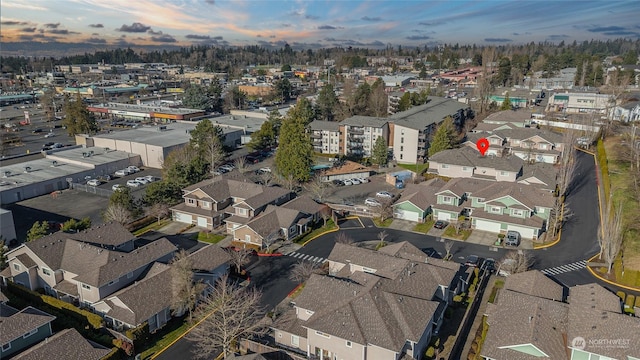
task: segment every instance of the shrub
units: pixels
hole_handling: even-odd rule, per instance
[[[115,348],[112,348],[111,352],[101,359],[102,360],[119,360],[123,358],[122,354],[119,348],[117,347],[113,347]]]
[[[640,307],[640,296],[638,296],[637,298],[636,296],[635,305],[636,307]]]
[[[61,309],[67,310],[75,314],[80,315],[81,320],[87,319],[86,320],[94,329],[98,329],[103,327],[103,319],[98,315],[90,312],[86,310],[80,309],[72,304],[63,301],[47,295],[42,295],[41,297],[43,302],[56,308]]]
[[[150,335],[148,323],[146,322],[135,328],[126,330],[125,335],[129,339],[133,340],[134,348],[140,348],[149,341]]]
[[[455,295],[453,298],[453,302],[459,303],[463,301],[463,296],[461,295]]]
[[[435,347],[431,346],[429,346],[426,351],[425,354],[425,356],[429,359],[433,358],[435,355]]]
[[[619,291],[615,294],[622,299],[621,300],[621,301],[625,301],[626,294],[622,291]]]
[[[129,231],[135,231],[149,225],[152,223],[157,221],[157,218],[154,216],[146,216],[144,217],[127,224],[127,227]]]
[[[626,296],[625,305],[630,306],[628,307],[633,307],[636,301],[636,297],[634,295],[630,294]]]

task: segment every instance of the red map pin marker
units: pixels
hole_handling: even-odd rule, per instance
[[[485,138],[480,138],[477,142],[476,144],[477,148],[483,157],[485,154],[489,148],[489,141]]]

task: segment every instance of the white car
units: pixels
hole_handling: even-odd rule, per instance
[[[138,167],[134,166],[130,166],[126,169],[128,169],[130,173],[136,173],[140,171],[140,169]]]
[[[44,134],[44,138],[50,138],[55,136],[55,133],[51,132],[47,133],[45,136]]]
[[[225,165],[221,165],[220,168],[222,168],[230,172],[231,171],[236,168],[235,167],[235,166],[231,164],[223,164]]]
[[[377,199],[373,198],[367,198],[364,203],[368,206],[381,206],[381,204]]]
[[[343,180],[344,185],[346,186],[353,185],[353,182],[351,180],[347,179]]]
[[[260,172],[264,173],[265,172],[271,173],[272,172],[270,168],[268,167],[263,167],[259,169],[259,173]]]
[[[151,175],[148,175],[143,178],[147,179],[145,180],[150,183],[156,181],[156,177]]]
[[[391,193],[387,191],[380,191],[376,193],[376,197],[387,198],[391,199],[392,198],[395,196]]]
[[[139,187],[141,185],[138,181],[134,180],[128,180],[126,183],[127,186],[132,187]]]
[[[111,191],[118,191],[124,188],[123,186],[118,184],[114,184],[111,189],[113,190]]]
[[[101,182],[97,179],[92,179],[87,182],[87,185],[94,186],[99,186]]]
[[[369,179],[367,178],[358,178],[359,181],[364,184],[364,183],[368,183],[369,181]]]
[[[147,184],[148,182],[146,178],[144,177],[138,177],[134,180],[136,181],[143,185]]]
[[[352,185],[356,185],[361,184],[360,180],[355,178],[354,178],[352,180],[351,178],[351,182],[354,184]]]
[[[120,169],[122,170],[117,170],[115,173],[116,176],[126,176],[130,174],[130,171],[127,169]]]

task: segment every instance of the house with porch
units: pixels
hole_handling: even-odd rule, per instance
[[[275,320],[272,326],[274,338],[279,345],[305,353],[307,357],[323,359],[421,359],[432,335],[438,333],[448,302],[458,289],[460,265],[429,259],[418,249],[406,242],[389,249],[386,253],[337,243],[329,256],[329,275],[312,275],[287,312]]]
[[[514,155],[528,162],[541,162],[555,164],[559,161],[565,146],[563,142],[563,135],[548,130],[531,128],[518,128],[514,129],[507,129],[495,131],[494,134],[501,136],[505,139],[505,143],[506,153]]]
[[[208,179],[183,189],[184,202],[171,208],[174,220],[188,224],[193,224],[211,230],[224,224],[228,233],[232,234],[234,229],[246,223],[261,212],[270,204],[279,205],[291,199],[291,192],[280,187],[267,187],[247,181],[237,180],[223,177],[219,179]]]
[[[429,166],[428,173],[451,178],[475,178],[488,179],[500,182],[515,182],[517,178],[521,176],[524,163],[522,159],[516,156],[502,156],[488,155],[482,156],[479,151],[468,146],[464,146],[460,148],[444,150],[437,153],[429,158]]]
[[[165,262],[170,260],[177,248],[164,237],[136,248],[131,239],[136,238],[120,224],[111,223],[91,228],[83,232],[72,234],[58,232],[23,244],[7,253],[9,267],[0,273],[4,282],[10,281],[32,290],[42,289],[46,293],[66,301],[90,307],[97,302],[134,282],[156,261]]]
[[[431,213],[431,207],[435,202],[435,194],[446,182],[440,178],[436,178],[417,184],[411,183],[407,184],[401,196],[393,205],[394,212],[393,218],[398,219],[412,221],[422,223],[427,215]]]

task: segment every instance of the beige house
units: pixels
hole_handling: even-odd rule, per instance
[[[310,215],[291,209],[269,205],[265,211],[245,224],[233,229],[233,241],[244,247],[256,247],[260,249],[267,248],[277,240],[290,240],[303,233],[310,227],[312,218]]]
[[[516,156],[500,156],[490,155],[482,156],[478,150],[467,146],[456,149],[452,149],[440,151],[429,158],[429,173],[451,178],[470,178],[472,177],[503,182],[514,182],[521,176],[524,163],[522,159]]]
[[[7,253],[9,267],[0,274],[5,282],[10,280],[31,290],[44,289],[45,293],[50,294],[66,301],[90,306],[134,282],[156,261],[168,261],[178,249],[165,238],[161,238],[143,246],[134,248],[134,236],[118,223],[107,223],[79,233],[71,234],[59,232],[23,244]]]
[[[323,359],[381,359],[422,358],[431,336],[438,332],[449,300],[457,291],[461,267],[457,264],[429,258],[421,251],[408,243],[404,242],[387,246],[377,251],[337,243],[329,256],[329,276],[312,275],[301,292],[295,299],[289,312],[276,319],[272,327],[275,340],[280,346],[292,348],[306,353],[308,357]]]
[[[232,234],[234,229],[245,224],[252,218],[261,212],[270,204],[279,205],[287,201],[292,197],[290,191],[277,187],[267,187],[247,181],[224,178],[208,179],[183,189],[184,203],[178,205],[171,208],[174,220],[188,224],[192,224],[209,229],[213,229],[226,223],[227,232]]]

